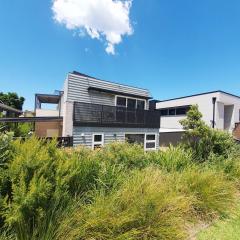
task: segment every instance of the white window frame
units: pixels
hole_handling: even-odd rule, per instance
[[[93,133],[92,136],[92,149],[94,150],[95,145],[101,145],[103,148],[104,144],[104,133]],[[101,135],[102,139],[101,141],[97,142],[94,141],[94,139],[96,135]]]
[[[135,135],[135,134],[138,135],[144,135],[144,151],[148,151],[157,150],[157,134],[155,133],[150,133],[134,132],[125,132],[124,135],[124,140],[126,143],[126,135],[132,135],[130,134]],[[155,143],[155,148],[146,148],[146,144],[149,143],[150,143],[153,142]],[[155,140],[147,140],[147,135],[155,135]]]
[[[144,147],[145,151],[157,150],[157,134],[155,133],[146,133],[145,136],[145,140]],[[155,143],[155,147],[153,148],[147,148],[147,143]],[[149,135],[154,135],[155,136],[155,140],[147,140],[147,136]]]
[[[125,107],[127,108],[128,99],[132,99],[136,100],[135,110],[136,108],[137,110],[137,100],[142,101],[146,102],[145,103],[144,111],[145,110],[147,110],[148,101],[145,99],[131,97],[119,95],[115,95],[115,106],[117,106],[117,97],[127,98],[126,99],[126,103]]]

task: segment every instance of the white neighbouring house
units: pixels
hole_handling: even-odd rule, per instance
[[[199,109],[203,116],[203,119],[207,125],[214,127],[217,129],[223,130],[231,132],[236,128],[236,124],[240,122],[240,97],[223,91],[215,91],[188,96],[165,100],[156,102],[156,109],[161,110],[160,129],[160,146],[166,146],[170,144],[175,144],[181,140],[181,136],[184,131],[179,121],[185,118],[187,111],[191,105],[198,105]]]

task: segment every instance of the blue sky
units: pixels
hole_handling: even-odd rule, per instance
[[[37,1],[29,0],[14,0],[10,1],[0,0],[0,91],[6,92],[13,91],[26,98],[25,109],[34,109],[34,93],[51,93],[56,89],[61,89],[67,73],[76,70],[99,78],[142,87],[148,88],[155,99],[164,99],[201,92],[221,89],[236,94],[240,96],[240,0],[203,0],[199,1],[187,0],[133,0],[130,10],[130,22],[134,31],[131,35],[123,35],[120,43],[115,45],[115,54],[108,54],[105,50],[107,42],[104,38],[94,39],[88,34],[79,38],[77,29],[70,30],[64,25],[53,19],[52,0]]]

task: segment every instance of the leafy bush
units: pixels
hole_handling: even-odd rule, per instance
[[[193,105],[190,109],[187,114],[187,118],[180,121],[185,131],[183,138],[184,142],[183,146],[187,149],[191,149],[196,159],[201,162],[207,160],[211,154],[215,154],[227,158],[232,151],[234,151],[235,145],[233,138],[229,133],[222,131],[210,128],[202,119],[202,115],[199,111],[197,105]]]

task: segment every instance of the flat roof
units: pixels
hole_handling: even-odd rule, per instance
[[[50,94],[41,94],[37,93],[36,95],[35,93],[35,96],[38,100],[39,102],[44,103],[58,104],[60,100],[61,96],[60,95]]]
[[[240,98],[240,96],[229,93],[221,90],[216,90],[218,91],[213,91],[201,93],[191,95],[185,96],[174,98],[163,100],[158,100],[155,102],[165,102],[169,101],[182,99],[192,97],[204,95],[216,93],[221,93],[229,95],[233,97]]]

